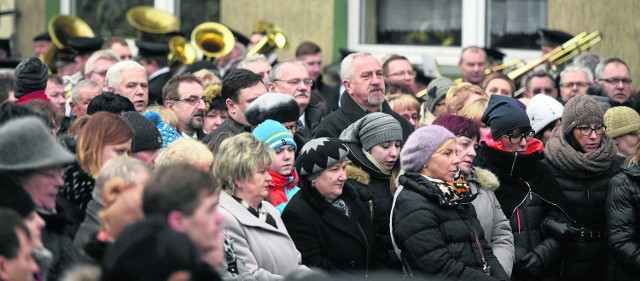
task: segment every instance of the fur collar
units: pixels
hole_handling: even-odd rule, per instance
[[[498,189],[500,184],[498,177],[493,173],[486,169],[477,167],[474,168],[469,177],[469,181],[473,181],[477,182],[480,187],[486,190],[494,191]]]
[[[369,174],[362,169],[351,164],[350,163],[347,167],[347,177],[348,179],[353,180],[361,184],[365,185],[369,185],[371,180]]]

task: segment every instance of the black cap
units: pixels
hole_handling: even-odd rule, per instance
[[[44,41],[51,41],[51,38],[48,32],[44,32],[37,35],[38,36],[33,37],[33,41],[39,41],[43,40]]]
[[[79,56],[82,55],[90,54],[96,51],[100,50],[104,42],[104,40],[98,37],[91,38],[87,37],[75,37],[70,39],[68,43],[69,47],[74,53],[74,54]]]
[[[58,49],[57,54],[57,59],[55,63],[55,67],[58,68],[75,62],[74,58],[75,58],[76,55],[74,51],[70,49],[66,48],[64,49]]]
[[[246,46],[247,45],[248,45],[250,41],[248,37],[247,37],[243,34],[235,30],[231,29],[230,29],[234,36],[237,42],[238,42]]]
[[[485,51],[488,57],[493,60],[496,61],[502,61],[506,55],[506,54],[502,52],[498,49],[494,47],[489,47],[491,48],[485,48]]]
[[[539,39],[535,42],[539,45],[544,46],[553,46],[553,47],[561,45],[574,37],[574,36],[565,32],[558,30],[542,29],[542,28],[538,31]]]
[[[164,56],[168,55],[170,51],[169,47],[167,43],[154,42],[137,40],[135,42],[138,48],[138,58],[146,58],[153,57]]]

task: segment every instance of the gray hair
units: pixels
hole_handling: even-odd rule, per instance
[[[611,58],[608,58],[600,62],[595,69],[595,75],[596,79],[602,79],[603,77],[603,73],[606,66],[612,63],[618,63],[622,64],[629,70],[628,66],[624,61],[619,58],[615,57]]]
[[[100,50],[95,52],[94,52],[88,59],[85,65],[84,73],[82,74],[86,75],[89,73],[93,72],[95,62],[100,59],[111,61],[116,63],[122,60],[119,57],[114,51],[110,50]]]
[[[368,56],[376,58],[370,53],[366,52],[356,52],[358,53],[353,53],[347,56],[342,60],[340,68],[340,77],[342,81],[347,80],[351,80],[354,74],[353,71],[353,61],[358,58],[359,58]]]
[[[602,57],[597,53],[593,52],[588,52],[581,54],[578,56],[573,60],[573,64],[576,65],[583,66],[591,70],[592,74],[596,75],[595,74],[595,70],[598,64],[602,61]]]
[[[137,181],[137,174],[142,172],[149,174],[152,172],[149,166],[140,160],[126,156],[118,156],[107,161],[100,170],[100,172],[96,180],[92,195],[93,199],[101,203],[102,194],[102,190],[106,182],[113,177],[120,177],[128,182],[140,185]]]
[[[589,69],[583,66],[577,65],[570,65],[563,70],[560,75],[560,84],[564,83],[563,82],[563,79],[566,73],[571,72],[576,72],[581,71],[587,74],[587,78],[589,83],[593,83],[593,75]]]
[[[237,68],[247,69],[246,65],[253,62],[262,61],[268,63],[268,61],[266,57],[262,54],[257,54],[247,58],[238,63]]]
[[[84,79],[86,80],[82,80],[71,89],[71,100],[76,104],[80,103],[79,97],[81,90],[81,89],[88,88],[98,88],[102,89],[102,86],[97,82],[92,80]]]
[[[272,82],[275,80],[280,78],[280,69],[282,65],[286,64],[290,64],[302,66],[306,68],[305,64],[301,60],[295,59],[293,60],[283,61],[275,65],[272,69],[269,76],[269,81],[265,81],[268,82]]]
[[[107,87],[111,87],[112,88],[117,89],[122,81],[122,74],[121,76],[122,71],[140,71],[145,72],[146,76],[146,71],[144,67],[138,63],[134,61],[129,60],[127,61],[121,61],[111,66],[108,70],[106,76],[106,83]]]

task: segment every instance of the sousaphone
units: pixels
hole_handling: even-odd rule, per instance
[[[215,22],[205,22],[195,27],[191,34],[191,40],[196,47],[203,52],[205,61],[210,61],[228,54],[233,50],[235,43],[235,38],[231,30],[222,24]]]
[[[54,74],[56,70],[55,64],[58,56],[58,50],[67,48],[70,39],[76,37],[95,37],[95,34],[90,26],[85,21],[78,17],[67,15],[60,15],[52,17],[48,24],[48,32],[52,40],[52,45],[45,53],[41,55],[40,59],[45,62]]]
[[[174,15],[150,6],[137,6],[128,10],[126,14],[127,22],[138,31],[137,38],[143,41],[160,42],[164,39],[165,34],[178,31],[180,27],[180,20]]]

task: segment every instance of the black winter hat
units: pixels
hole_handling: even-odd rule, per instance
[[[309,180],[312,180],[318,176],[321,172],[339,162],[347,160],[347,156],[349,152],[348,146],[339,139],[335,138],[325,138],[327,137],[313,139],[307,142],[300,151],[300,153],[295,162],[296,170],[301,177],[305,177]]]
[[[294,98],[289,95],[280,93],[267,93],[262,95],[252,102],[245,110],[245,115],[247,122],[253,126],[256,126],[269,119],[277,121],[281,123],[295,121],[299,120],[300,112],[300,107]]]
[[[30,195],[19,184],[14,181],[10,179],[2,179],[2,184],[0,184],[0,208],[8,208],[16,211],[21,217],[25,218],[29,216],[33,211],[35,207]]]
[[[525,110],[520,107],[515,99],[508,97],[497,95],[491,95],[488,106],[481,118],[482,122],[491,128],[492,139],[497,140],[502,136],[516,129],[526,127],[531,128],[530,121]]]
[[[131,152],[135,153],[143,151],[154,150],[162,148],[163,142],[159,131],[153,123],[142,115],[137,112],[130,112],[123,113],[123,117],[128,124],[133,128],[134,132],[132,143],[132,148]]]
[[[21,61],[15,69],[14,74],[15,74],[14,85],[15,97],[19,98],[27,94],[37,91],[46,89],[48,72],[48,65],[35,57],[31,57]]]

